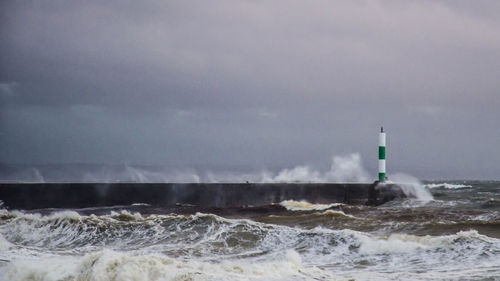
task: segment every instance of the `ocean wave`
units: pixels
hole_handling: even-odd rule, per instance
[[[493,223],[500,224],[500,211],[493,211],[495,212],[491,212],[478,215],[474,216],[469,219],[469,221],[475,221],[487,223]]]
[[[471,185],[461,184],[443,183],[428,183],[430,184],[425,184],[424,187],[432,189],[435,188],[456,189],[467,188],[472,188],[472,186]]]
[[[135,203],[131,204],[131,206],[152,206],[150,204],[144,203]]]
[[[425,235],[427,236],[420,236],[405,234],[393,234],[384,238],[375,239],[372,237],[364,235],[359,235],[357,236],[361,242],[360,251],[366,254],[399,253],[405,253],[414,251],[436,249],[444,250],[461,245],[468,245],[468,247],[477,242],[483,242],[486,244],[491,244],[498,243],[497,239],[480,234],[475,230],[468,231],[461,231],[453,235],[435,236]]]
[[[2,234],[0,234],[0,252],[5,251],[11,247],[14,246],[10,242],[6,240]]]
[[[322,211],[309,213],[305,213],[289,216],[291,215],[272,215],[260,218],[259,217],[259,221],[267,223],[271,223],[281,225],[297,225],[305,224],[311,226],[317,226],[329,221],[342,222],[361,219],[352,215],[344,213],[342,210],[330,210],[326,209],[328,210]]]
[[[326,211],[319,213],[313,213],[316,215],[326,216],[339,217],[343,217],[351,219],[360,219],[356,217],[348,214],[346,214],[342,211],[338,210],[326,210]]]
[[[262,223],[247,219],[230,219],[211,214],[198,213],[191,215],[150,215],[144,216],[139,213],[132,213],[124,210],[119,212],[112,212],[108,215],[98,216],[94,215],[84,216],[72,211],[58,212],[46,215],[27,213],[16,211],[10,212],[4,211],[0,218],[0,240],[18,245],[22,245],[63,250],[67,248],[78,247],[85,245],[120,247],[130,246],[131,250],[155,244],[168,245],[175,245],[179,242],[197,244],[204,241],[209,241],[215,245],[220,242],[225,246],[248,244],[248,248],[256,247],[266,239],[274,238],[274,242],[286,243],[302,235],[323,237],[333,235],[355,236],[360,242],[369,241],[393,241],[408,242],[407,246],[411,247],[413,242],[417,242],[423,245],[425,241],[449,236],[416,236],[408,234],[394,234],[382,239],[375,239],[373,235],[348,229],[342,230],[334,230],[318,227],[309,230],[279,225]],[[340,210],[327,210],[301,215],[306,217],[319,216],[347,217],[353,219],[359,219]],[[498,213],[476,215],[470,219],[479,221],[490,220],[498,217]],[[481,238],[485,237],[472,230],[457,233],[460,237]],[[309,210],[325,210],[313,206]]]
[[[209,260],[204,259],[208,253],[194,253],[188,256],[176,256],[158,249],[148,249],[148,251],[122,251],[103,249],[82,255],[63,255],[19,257],[13,257],[10,263],[0,267],[0,275],[12,280],[55,280],[319,280],[348,279],[353,276],[357,276],[356,280],[373,280],[364,274],[365,270],[379,272],[379,280],[396,278],[394,264],[398,265],[396,272],[404,271],[412,274],[421,273],[438,267],[445,271],[455,269],[464,271],[483,267],[485,271],[491,271],[500,266],[496,257],[500,250],[499,240],[482,235],[474,231],[466,231],[444,236],[419,236],[403,234],[394,234],[386,237],[349,230],[336,231],[320,228],[303,230],[285,227],[278,227],[273,241],[269,241],[268,252],[264,257],[247,256],[238,258],[214,256]],[[185,247],[184,243],[179,243],[176,247]],[[232,245],[220,245],[227,248]]]
[[[219,256],[259,255],[266,252],[278,238],[276,227],[244,219],[226,219],[215,215],[199,213],[192,215],[155,215],[143,216],[138,213],[130,213],[126,211],[122,211],[103,216],[84,216],[71,212],[62,212],[45,216],[38,214],[26,214],[18,212],[4,214],[4,219],[0,224],[0,231],[8,241],[14,242],[16,245],[41,252],[48,251],[69,254],[79,254],[91,252],[103,247],[119,250],[123,249],[141,251],[161,251],[176,256],[205,256],[209,259]],[[178,246],[183,243],[183,247]]]
[[[316,280],[319,275],[324,279],[339,280],[337,276],[316,267],[304,267],[300,256],[293,250],[286,251],[285,255],[280,260],[261,262],[239,261],[206,262],[194,260],[180,260],[157,254],[137,255],[109,250],[103,250],[98,252],[86,255],[80,258],[71,257],[67,259],[58,257],[54,258],[25,261],[14,261],[2,269],[4,276],[13,281],[33,280],[34,276],[40,277],[36,280],[158,280]]]
[[[292,211],[318,211],[330,209],[330,208],[342,206],[343,204],[339,203],[325,204],[315,204],[304,201],[286,200],[281,202],[278,204],[286,208],[287,210]]]
[[[46,215],[17,212],[4,212],[0,221],[0,231],[6,247],[0,248],[0,257],[12,260],[8,264],[0,267],[0,276],[10,276],[12,280],[25,280],[30,276],[39,280],[120,280],[120,278],[160,280],[259,280],[303,280],[313,276],[318,279],[326,273],[315,267],[328,268],[329,272],[348,277],[354,269],[359,270],[391,271],[396,263],[399,271],[419,272],[438,267],[445,269],[454,268],[472,268],[480,265],[488,268],[499,266],[500,240],[483,235],[474,230],[458,232],[450,235],[432,236],[420,236],[402,233],[386,235],[344,229],[336,230],[320,227],[310,229],[263,223],[245,219],[228,219],[216,215],[199,213],[192,215],[145,215],[123,211],[101,216],[83,216],[73,212],[62,212]],[[322,213],[315,212],[307,216],[324,216],[327,221],[344,215],[335,210],[327,210]],[[288,269],[284,271],[273,270],[275,265]],[[119,275],[127,271],[127,275]],[[330,214],[335,218],[328,218]]]

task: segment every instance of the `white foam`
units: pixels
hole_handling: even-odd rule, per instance
[[[395,174],[391,175],[391,181],[388,183],[395,183],[400,186],[405,195],[410,198],[414,198],[424,203],[426,203],[433,200],[433,196],[421,183],[418,179],[412,176],[406,174],[400,173]]]
[[[82,216],[73,211],[65,211],[57,212],[47,215],[43,215],[36,213],[25,213],[16,211],[5,214],[4,223],[0,226],[0,230],[6,238],[12,241],[16,241],[16,245],[32,248],[42,252],[46,249],[56,249],[60,251],[73,253],[86,252],[95,250],[96,246],[104,243],[120,245],[121,242],[124,245],[135,243],[141,245],[138,240],[147,241],[147,234],[152,235],[154,231],[162,230],[159,224],[148,225],[142,222],[143,227],[135,227],[130,221],[147,220],[138,214],[131,214],[125,211],[105,216]],[[127,237],[127,239],[119,238],[123,236]]]
[[[417,236],[401,234],[394,234],[384,239],[375,239],[371,237],[361,235],[359,237],[362,242],[361,244],[360,251],[365,254],[369,254],[406,253],[420,249],[426,249],[432,246],[440,245],[440,241],[437,240],[432,237],[428,236]]]
[[[319,227],[308,229],[261,223],[245,219],[228,219],[209,214],[181,215],[144,215],[119,212],[104,216],[82,216],[69,212],[47,215],[17,213],[0,226],[0,231],[13,245],[7,244],[0,256],[12,261],[0,266],[0,276],[8,280],[234,280],[335,280],[332,272],[348,277],[354,271],[376,271],[382,277],[384,272],[399,271],[428,271],[438,267],[445,270],[456,267],[467,269],[483,266],[488,270],[500,266],[495,254],[500,251],[500,240],[482,235],[475,231],[465,231],[450,235],[434,236],[419,236],[401,233],[384,236],[345,229],[335,230]],[[326,214],[339,211],[323,209]],[[314,267],[319,266],[325,270]]]
[[[152,206],[150,204],[146,203],[134,203],[130,206]]]
[[[499,243],[498,239],[491,238],[480,234],[475,230],[468,231],[461,231],[455,234],[439,236],[432,236],[428,235],[424,236],[419,236],[407,234],[393,234],[387,237],[378,238],[361,233],[357,233],[356,236],[361,242],[360,252],[367,254],[408,253],[415,251],[441,247],[443,248],[458,247],[456,243],[457,239],[463,239],[467,241],[478,240],[491,243]]]
[[[491,267],[461,268],[460,266],[454,267],[446,267],[446,269],[442,268],[428,269],[423,272],[419,270],[414,271],[398,270],[397,264],[395,264],[395,269],[381,272],[368,271],[364,272],[365,271],[352,272],[349,276],[349,280],[364,281],[385,281],[416,280],[458,280],[497,280],[495,279],[490,279],[495,276],[500,276],[500,267]]]
[[[77,258],[69,256],[66,257],[62,256],[56,257],[45,257],[40,259],[36,259],[32,257],[25,259],[20,259],[12,260],[2,268],[0,268],[0,275],[5,277],[5,280],[16,281],[28,281],[35,280],[39,281],[76,280],[74,272],[75,273],[77,266]]]
[[[429,188],[438,188],[453,189],[469,188],[473,187],[470,185],[460,184],[442,183],[433,183],[431,184],[425,184],[424,187]]]
[[[0,234],[0,253],[7,250],[11,247],[13,246],[10,242],[6,240],[2,234]]]
[[[333,280],[338,278],[332,274],[315,267],[304,267],[299,254],[292,250],[286,252],[285,256],[278,260],[263,262],[239,261],[205,262],[194,260],[180,260],[161,255],[135,255],[107,250],[103,250],[80,258],[53,258],[24,261],[14,261],[5,268],[0,268],[0,272],[9,280],[18,281],[33,280],[34,276],[38,280],[94,280],[99,281],[109,280],[122,281],[136,280],[140,281],[153,280],[316,280],[311,276],[321,276],[325,279]]]
[[[360,219],[356,217],[348,214],[346,214],[342,211],[338,210],[327,210],[319,214],[322,215],[335,216],[339,216],[348,218],[353,219]]]
[[[291,211],[312,211],[316,210],[319,211],[329,209],[329,208],[341,206],[342,204],[338,203],[326,204],[315,204],[304,201],[285,200],[279,203],[282,206]]]

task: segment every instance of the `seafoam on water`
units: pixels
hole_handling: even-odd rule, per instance
[[[104,215],[83,215],[76,210],[35,213],[2,210],[0,214],[0,258],[9,261],[0,263],[0,276],[5,280],[236,280],[435,280],[479,280],[493,276],[500,276],[500,239],[469,229],[460,229],[453,233],[439,232],[432,235],[418,235],[410,232],[420,226],[419,213],[431,212],[435,207],[418,206],[412,209],[395,205],[378,208],[288,201],[281,204],[291,209],[280,218],[263,215],[259,219],[273,222],[261,222],[245,218],[227,218],[211,214],[198,213],[184,215],[174,214],[140,214],[148,206],[136,205],[130,207],[140,211],[112,211]],[[498,217],[487,216],[490,211],[479,214],[474,210],[474,217],[481,217],[486,225],[495,224]],[[454,220],[470,221],[472,216],[447,218],[449,226],[457,225]],[[352,230],[358,225],[366,225],[369,230]],[[330,211],[344,214],[331,216]],[[405,221],[406,217],[417,214]]]
[[[464,184],[457,184],[442,182],[444,183],[433,183],[425,184],[424,186],[428,188],[438,188],[453,189],[468,188],[472,188],[472,185]]]
[[[344,205],[340,203],[326,204],[313,204],[306,201],[285,200],[279,203],[282,206],[291,211],[318,211],[325,210],[336,207],[338,207]]]

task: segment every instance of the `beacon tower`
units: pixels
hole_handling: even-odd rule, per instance
[[[386,161],[385,163],[386,155],[386,135],[382,126],[379,135],[379,158],[378,162],[379,174],[379,181],[381,182],[385,182],[386,178]]]

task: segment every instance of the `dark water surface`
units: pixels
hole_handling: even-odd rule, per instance
[[[424,280],[500,280],[500,181],[447,181],[443,182],[426,182],[418,188],[432,192],[433,200],[397,200],[377,207],[334,204],[309,204],[305,202],[289,201],[257,207],[223,208],[203,208],[188,205],[169,208],[156,208],[142,204],[101,208],[75,209],[71,210],[47,209],[28,211],[0,211],[0,260],[0,280]]]

